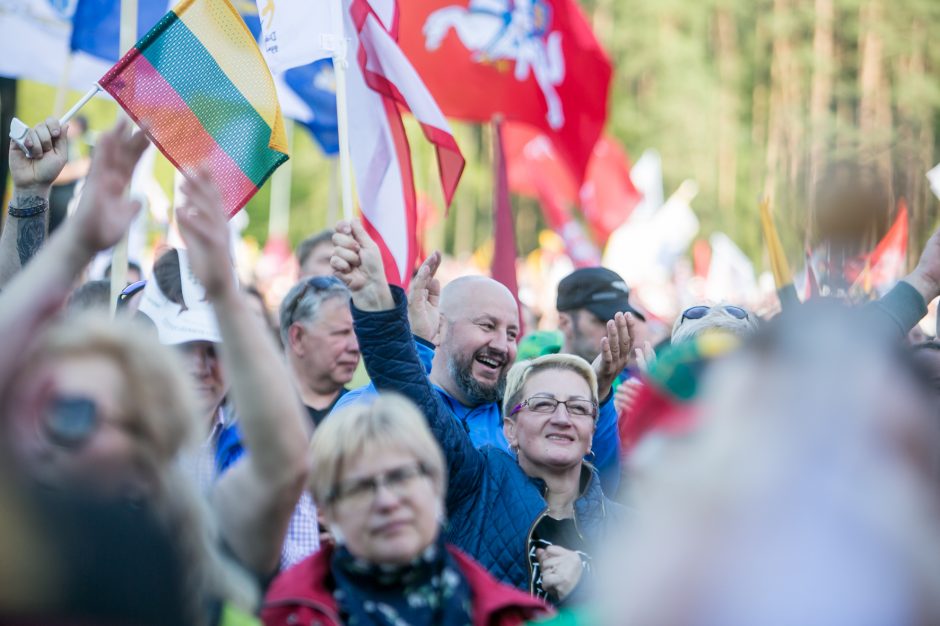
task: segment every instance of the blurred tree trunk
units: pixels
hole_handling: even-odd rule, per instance
[[[868,0],[860,9],[859,49],[861,58],[859,77],[860,100],[859,105],[860,157],[874,166],[877,184],[883,188],[891,206],[885,207],[883,213],[872,226],[872,243],[887,230],[895,196],[893,189],[891,149],[893,134],[891,104],[891,90],[886,77],[884,62],[884,42],[881,34],[883,11],[881,0]]]
[[[718,150],[718,199],[724,228],[737,230],[737,225],[734,219],[736,194],[737,171],[738,123],[738,49],[735,20],[729,7],[720,5],[715,14],[715,30],[718,70],[720,85],[719,89]]]
[[[895,159],[900,170],[896,175],[897,195],[906,199],[909,208],[911,240],[908,249],[908,264],[915,262],[929,231],[926,211],[930,192],[924,173],[932,166],[931,160],[933,155],[932,118],[929,108],[915,96],[930,79],[926,76],[925,57],[927,42],[926,30],[923,23],[915,17],[911,22],[909,34],[910,53],[899,56],[895,69],[897,97],[897,116],[898,138]]]
[[[815,207],[814,201],[816,185],[826,164],[829,145],[830,121],[830,111],[833,87],[832,81],[835,64],[833,35],[834,5],[833,0],[815,0],[813,48],[813,68],[810,107],[810,150],[807,177],[806,207],[807,213],[807,239],[812,240],[812,227],[814,223]]]

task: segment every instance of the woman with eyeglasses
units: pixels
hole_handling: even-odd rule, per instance
[[[446,457],[449,479],[446,507],[449,520],[447,538],[481,562],[495,577],[558,605],[577,603],[591,587],[591,561],[607,530],[618,522],[623,508],[604,497],[596,470],[582,459],[590,453],[597,415],[597,379],[593,367],[574,355],[550,355],[515,364],[508,374],[503,406],[504,432],[514,455],[489,446],[476,450],[463,426],[451,416],[429,384],[416,354],[407,320],[407,302],[401,289],[387,285],[378,248],[358,223],[341,223],[334,238],[333,268],[352,290],[356,330],[367,369],[377,388],[401,392],[420,407]],[[606,363],[616,371],[623,368],[630,349],[628,321],[619,313],[602,344]]]
[[[700,305],[689,307],[676,319],[672,331],[671,341],[673,345],[689,340],[708,332],[723,332],[743,339],[753,334],[757,329],[757,319],[744,308],[727,304],[715,305],[717,306]]]
[[[446,482],[443,454],[414,404],[393,395],[381,395],[370,405],[354,405],[326,419],[317,429],[310,446],[312,469],[309,488],[336,540],[336,546],[327,546],[276,579],[269,590],[261,616],[266,626],[316,623],[324,626],[384,624],[433,625],[515,625],[546,612],[547,607],[536,599],[495,581],[482,567],[455,548],[446,545],[441,530]]]

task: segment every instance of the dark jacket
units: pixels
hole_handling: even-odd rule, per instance
[[[338,607],[329,583],[332,548],[328,546],[283,573],[274,581],[267,594],[261,613],[264,626],[312,625],[327,626],[341,626]],[[517,626],[533,618],[548,613],[548,608],[542,602],[496,581],[478,564],[457,550],[449,548],[457,564],[468,583],[472,594],[473,626]]]
[[[476,449],[467,434],[450,413],[430,384],[416,353],[407,319],[407,302],[401,288],[392,287],[397,306],[390,311],[364,312],[353,307],[354,324],[368,373],[378,389],[403,394],[418,405],[445,454],[449,479],[446,500],[449,523],[446,533],[447,540],[472,556],[497,578],[521,589],[530,591],[530,575],[527,551],[530,536],[536,524],[547,511],[544,482],[525,474],[512,455],[491,446]],[[622,507],[606,498],[602,491],[596,470],[585,463],[582,494],[575,504],[575,521],[579,531],[589,544],[598,544],[608,526],[617,523],[622,516]]]

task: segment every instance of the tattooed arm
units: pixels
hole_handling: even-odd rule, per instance
[[[0,238],[0,288],[4,288],[18,271],[31,259],[44,243],[48,230],[49,217],[48,204],[50,186],[67,163],[67,148],[66,127],[61,127],[56,119],[50,118],[30,130],[25,141],[30,153],[29,158],[11,141],[9,161],[14,187],[13,194]]]
[[[85,188],[74,215],[65,221],[25,268],[14,276],[0,294],[0,377],[0,389],[18,363],[14,355],[21,354],[38,329],[52,316],[65,299],[76,278],[97,252],[113,246],[126,231],[141,206],[123,195],[135,165],[149,142],[141,132],[131,134],[129,122],[120,121],[116,128],[100,137]]]

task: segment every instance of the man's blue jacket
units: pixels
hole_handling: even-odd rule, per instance
[[[503,432],[503,419],[500,403],[490,403],[472,407],[465,406],[439,386],[432,385],[451,414],[463,427],[476,447],[481,448],[486,445],[491,445],[508,453],[510,448]],[[616,494],[620,479],[620,443],[617,422],[617,414],[611,394],[599,406],[598,420],[592,446],[593,455],[586,459],[596,467],[601,477],[601,484],[605,493],[612,495]],[[376,393],[374,383],[351,391],[340,398],[333,410],[337,411],[351,404],[373,398]],[[425,374],[429,374],[434,354],[434,345],[416,336],[411,336]]]
[[[448,471],[448,484],[446,502],[449,521],[446,532],[447,540],[471,555],[500,580],[529,591],[530,578],[528,553],[529,537],[538,522],[547,512],[545,483],[524,473],[512,455],[490,444],[477,449],[429,381],[415,349],[407,319],[407,307],[404,293],[400,288],[392,287],[397,306],[389,311],[366,312],[353,308],[354,325],[368,373],[377,389],[394,391],[405,396],[415,403],[424,414],[435,437],[443,449]],[[583,464],[581,496],[575,501],[575,522],[579,531],[590,545],[600,545],[608,529],[616,526],[623,516],[623,508],[604,496],[596,470],[588,464]]]

